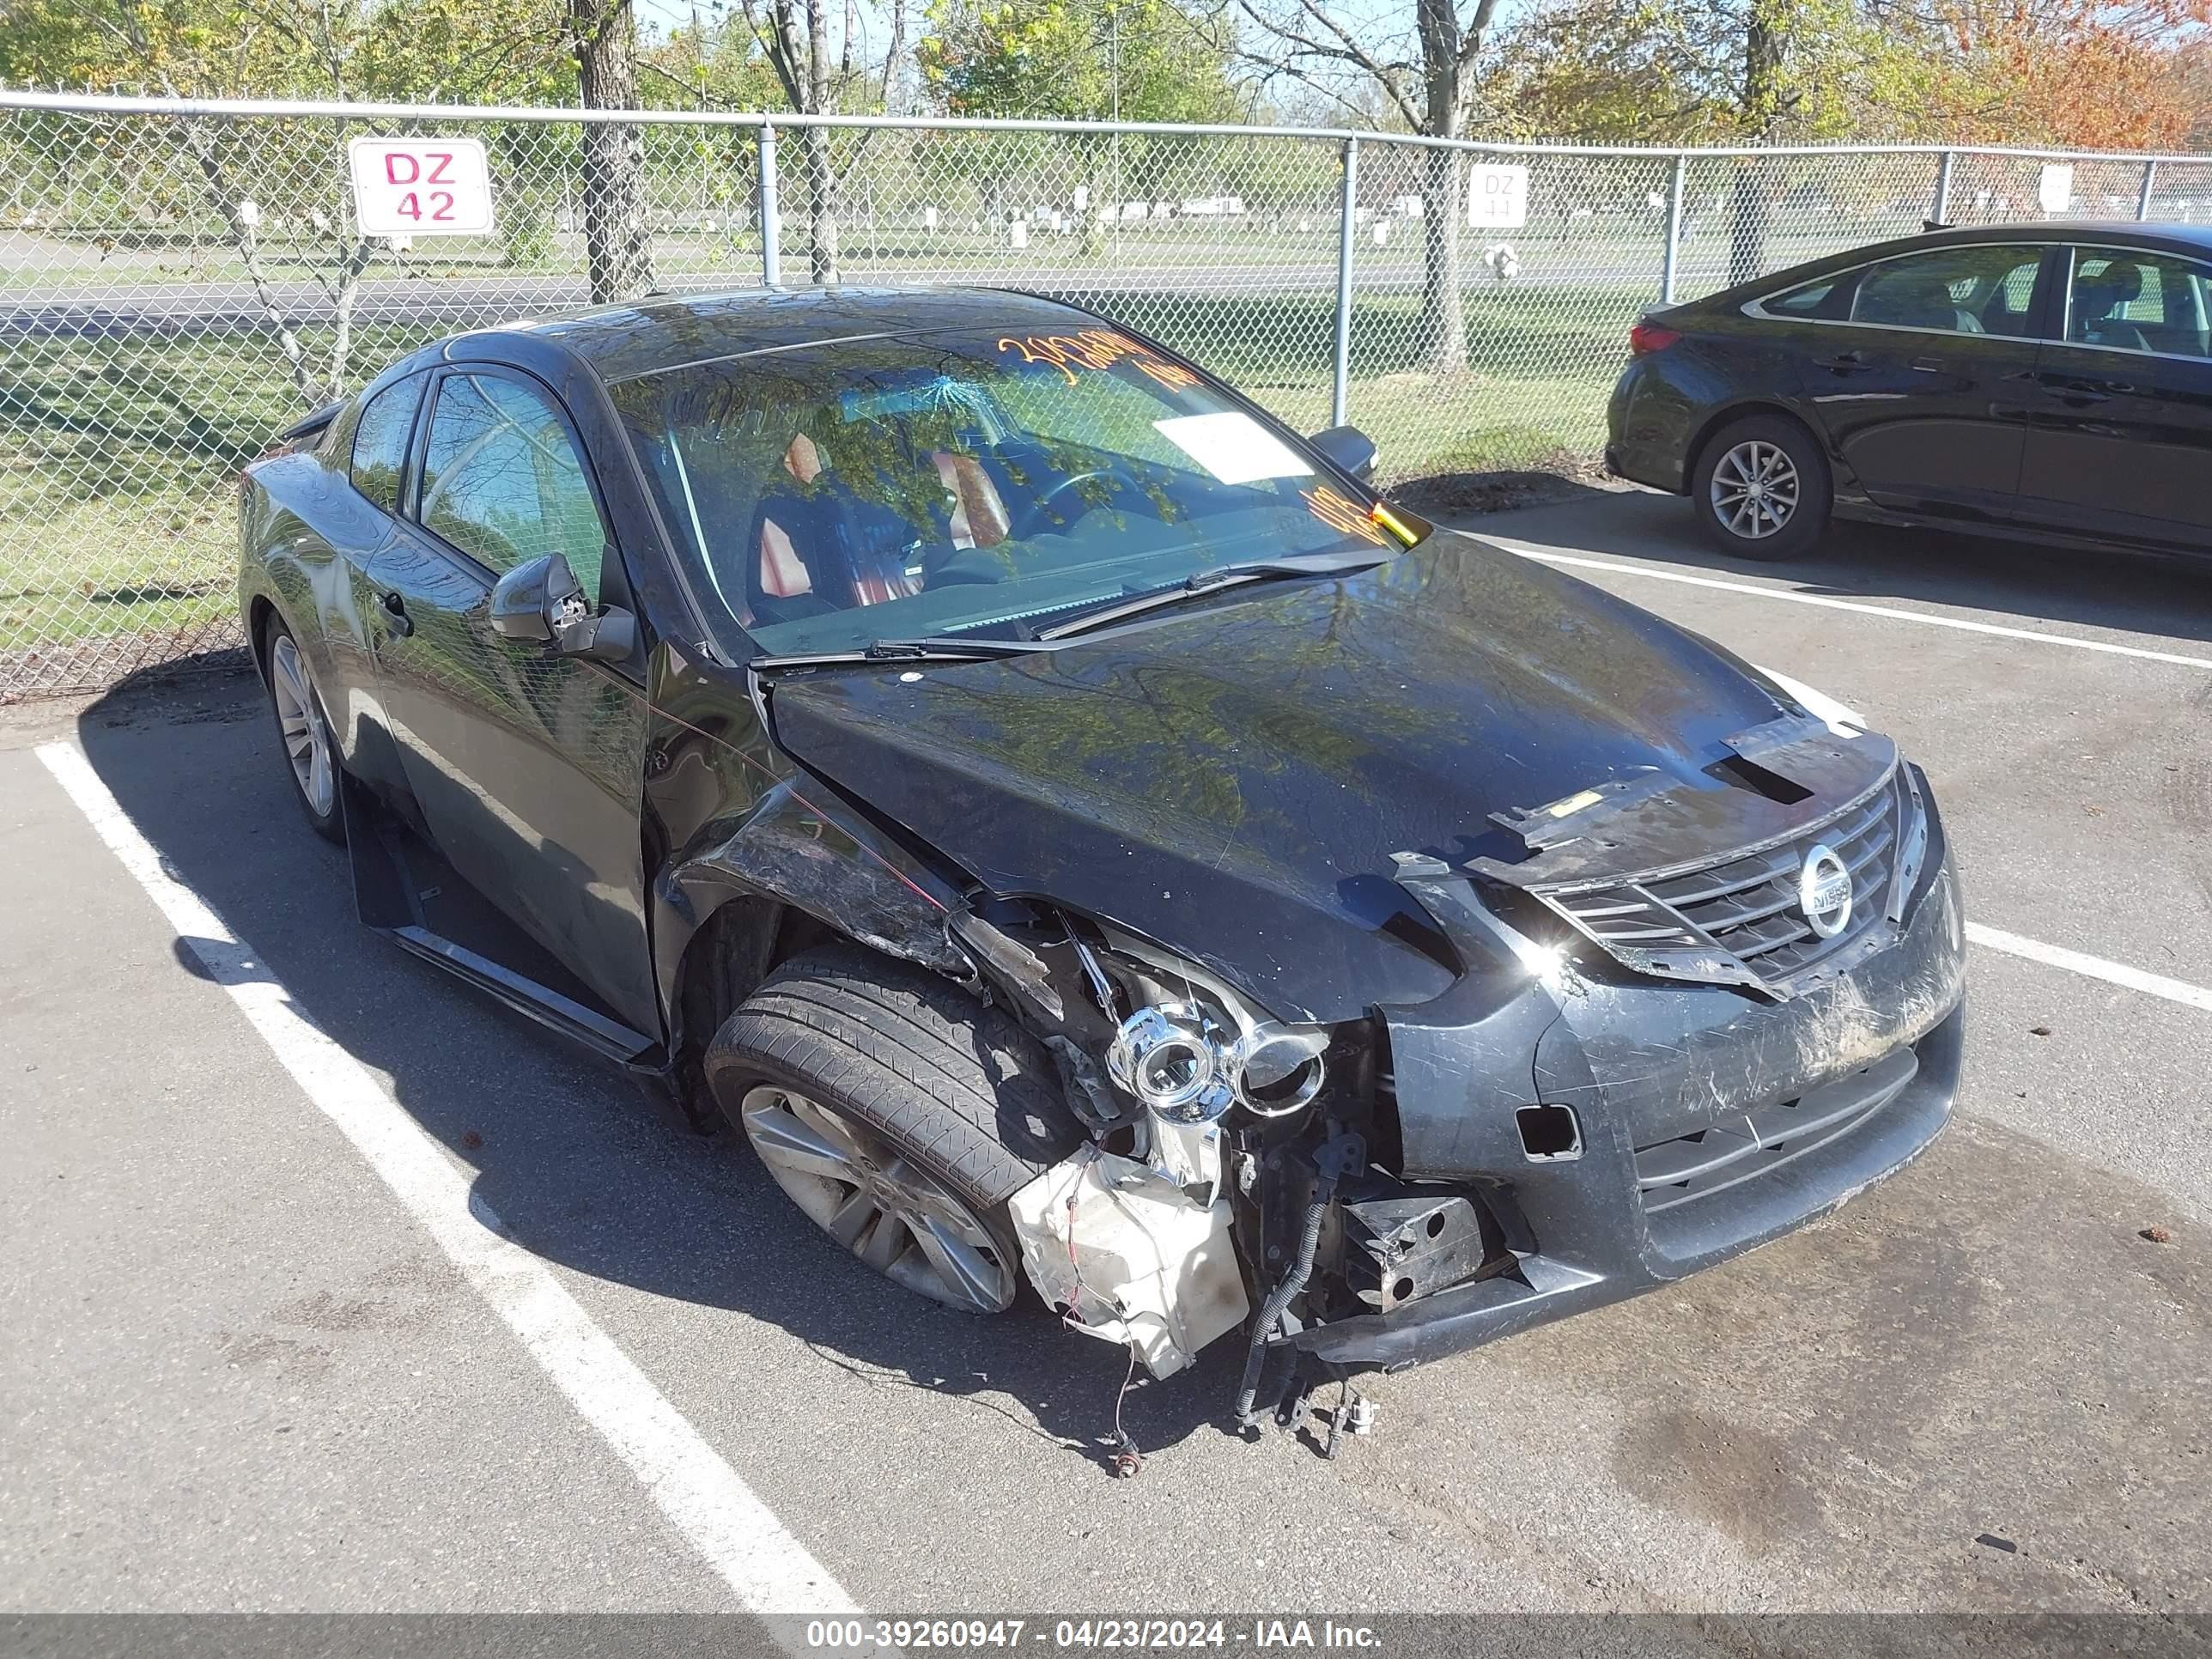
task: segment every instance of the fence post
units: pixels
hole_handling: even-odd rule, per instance
[[[1357,191],[1358,138],[1347,136],[1342,144],[1339,242],[1333,365],[1332,426],[1344,425],[1347,418],[1349,342]]]
[[[1954,153],[1946,149],[1941,155],[1930,216],[1931,222],[1940,226],[1948,223],[1949,202],[1955,157]]]
[[[1667,207],[1660,303],[1671,306],[1675,301],[1686,185],[1686,157],[1680,155],[1674,159]]]
[[[2135,218],[2140,222],[2149,219],[2159,163],[2154,160],[2148,160],[2144,162]]]
[[[763,277],[764,285],[772,288],[781,285],[780,217],[775,132],[773,125],[764,123],[757,129],[758,185],[758,208],[762,240]]]

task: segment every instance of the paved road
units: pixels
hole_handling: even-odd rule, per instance
[[[1326,1464],[1301,1437],[1243,1443],[1221,1427],[1235,1355],[1132,1395],[1126,1420],[1149,1455],[1139,1480],[1114,1482],[1096,1462],[1121,1367],[1040,1313],[981,1324],[921,1305],[860,1273],[797,1218],[747,1155],[668,1125],[627,1085],[354,926],[343,859],[302,829],[251,682],[219,679],[0,716],[0,1607],[707,1610],[734,1604],[690,1523],[554,1377],[505,1303],[463,1271],[248,1023],[250,1006],[305,1011],[369,1075],[378,1107],[433,1138],[436,1156],[670,1409],[860,1606],[884,1613],[1032,1609],[2203,1610],[2212,1579],[2212,1256],[2211,1012],[1994,949],[1974,951],[1967,1080],[1958,1122],[1924,1160],[1822,1224],[1677,1288],[1380,1383],[1380,1431]],[[1925,763],[1940,790],[1979,922],[2197,985],[2212,984],[2212,605],[2194,573],[1928,537],[1850,534],[1826,561],[1777,574],[1708,558],[1674,502],[1609,493],[1481,526],[1858,705]],[[246,945],[225,984],[101,841],[34,749],[76,744],[160,859]],[[1691,1644],[1735,1653],[1785,1647],[1752,1627]]]
[[[1147,258],[1106,263],[1008,252],[994,261],[974,256],[933,261],[921,257],[851,263],[844,274],[850,283],[999,285],[1065,296],[1233,297],[1243,301],[1291,295],[1331,301],[1338,280],[1334,258],[1281,259],[1260,250],[1255,258]],[[33,266],[27,281],[0,286],[0,341],[15,333],[30,337],[258,330],[269,326],[269,309],[244,279],[172,281],[143,273],[70,265],[46,278]],[[489,267],[421,276],[379,276],[362,283],[351,313],[355,325],[474,326],[495,319],[555,314],[592,303],[582,277],[521,275]],[[1560,291],[1649,280],[1656,301],[1656,254],[1545,256],[1531,250],[1513,287]],[[1360,295],[1365,301],[1418,293],[1423,278],[1419,258],[1397,258],[1395,248],[1389,258],[1362,256],[1355,269]],[[663,284],[672,291],[714,292],[759,283],[758,256],[748,255],[711,270],[664,269]],[[271,285],[270,296],[289,323],[325,324],[334,317],[334,301],[315,282],[283,281]],[[805,252],[786,251],[785,282],[805,281]],[[1468,249],[1468,280],[1485,275]]]

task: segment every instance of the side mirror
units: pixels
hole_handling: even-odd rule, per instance
[[[1362,482],[1371,481],[1379,453],[1376,442],[1352,425],[1338,425],[1314,434],[1308,441],[1336,466]]]
[[[504,639],[550,643],[559,654],[605,662],[623,662],[633,654],[636,641],[636,622],[631,613],[610,606],[594,617],[582,587],[562,556],[556,553],[526,562],[501,575],[490,594],[489,617],[493,630]]]

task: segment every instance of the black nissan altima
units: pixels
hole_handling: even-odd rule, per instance
[[[2212,533],[2212,227],[2130,222],[2015,225],[1945,231],[1853,250],[1649,315],[1631,332],[1632,359],[1611,399],[1607,459],[1619,474],[1690,498],[1714,540],[1737,556],[1779,560],[1806,550],[1833,516],[1977,529],[2066,544],[2203,553]]]
[[[799,1212],[867,1267],[954,1309],[1000,1313],[1023,1289],[1165,1376],[1234,1334],[1246,1423],[1327,1377],[1414,1363],[1668,1282],[1804,1224],[1919,1152],[1951,1110],[1961,1048],[1962,908],[1928,780],[1843,706],[1553,570],[1391,510],[1368,485],[1374,447],[1349,428],[1302,440],[1175,353],[1088,313],[1015,294],[840,291],[669,300],[459,336],[407,358],[246,470],[242,611],[307,822],[348,847],[364,922],[658,1085],[700,1126],[733,1125]]]

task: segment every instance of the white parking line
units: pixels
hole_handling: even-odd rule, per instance
[[[846,1592],[537,1259],[509,1239],[500,1219],[472,1194],[468,1176],[351,1055],[321,1030],[208,904],[173,875],[76,746],[55,742],[36,753],[214,981],[223,988],[310,1100],[343,1133],[397,1198],[452,1260],[581,1415],[622,1458],[669,1519],[750,1610],[758,1613],[856,1612]]]
[[[1930,614],[1899,608],[1613,562],[1554,552],[1542,547],[1486,535],[1482,538],[1517,555],[1549,564],[1580,568],[1857,613],[1984,635],[2050,644],[2090,652],[2211,670],[2212,659]]]
[[[2049,945],[1970,921],[1966,927],[1967,939],[1973,943],[2207,1012],[2212,1012],[2212,989],[2055,945]]]

